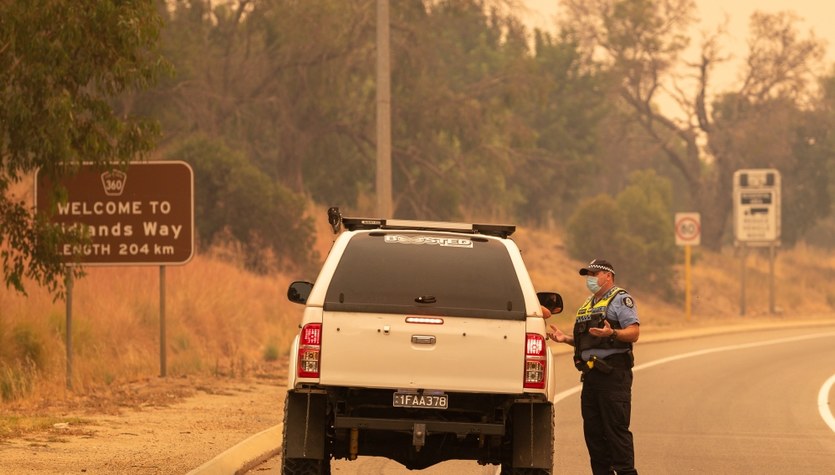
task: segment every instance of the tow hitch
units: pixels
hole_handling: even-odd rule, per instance
[[[425,444],[426,430],[426,425],[422,423],[415,423],[413,429],[413,443],[418,453]]]

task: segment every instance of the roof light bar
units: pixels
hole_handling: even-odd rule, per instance
[[[383,219],[365,218],[343,217],[342,222],[346,229],[350,231],[369,229],[409,229],[439,231],[448,231],[490,235],[505,238],[509,237],[516,229],[515,225],[492,224],[473,224],[453,222],[425,221],[393,219]]]

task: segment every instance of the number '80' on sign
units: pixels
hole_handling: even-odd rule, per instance
[[[700,232],[701,228],[700,223],[700,217],[699,213],[676,213],[675,226],[675,236],[677,245],[698,245],[700,240]]]

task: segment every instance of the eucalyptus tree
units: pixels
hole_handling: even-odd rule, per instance
[[[518,215],[541,225],[548,225],[554,222],[564,222],[572,215],[574,205],[589,193],[589,188],[606,189],[596,168],[603,150],[600,145],[605,125],[612,120],[613,112],[612,101],[608,92],[612,86],[612,77],[605,69],[594,63],[580,50],[576,37],[565,30],[554,36],[536,30],[534,38],[534,50],[525,79],[518,84],[521,98],[515,112],[524,118],[531,131],[531,146],[524,149],[529,159],[514,170],[514,179],[526,192],[526,202],[516,211]]]
[[[539,221],[572,197],[570,187],[551,187],[546,180],[581,173],[594,145],[592,129],[599,117],[600,87],[593,68],[586,68],[570,38],[539,36],[535,52],[530,49],[527,29],[503,7],[512,1],[394,1],[391,12],[393,180],[396,216],[442,219],[476,215],[483,218],[517,217]],[[328,205],[361,206],[374,191],[375,10],[371,1],[313,0],[305,2],[240,0],[216,5],[207,1],[173,2],[165,11],[168,21],[163,40],[166,54],[177,67],[178,76],[141,100],[133,100],[134,107],[154,108],[164,126],[164,145],[174,145],[194,133],[221,138],[230,147],[241,151],[262,171],[291,190]]]
[[[576,197],[573,186],[564,186],[571,180],[579,180],[594,149],[595,128],[601,117],[601,74],[582,59],[571,37],[553,37],[541,32],[531,32],[498,4],[470,1],[416,2],[403,2],[394,9],[393,46],[393,159],[396,204],[400,213],[407,216],[461,217],[546,223]]]
[[[835,132],[835,70],[820,78],[820,86],[811,101],[811,106],[801,110],[791,109],[786,126],[792,135],[789,153],[779,155],[783,183],[781,240],[790,245],[801,239],[809,241],[807,233],[819,224],[827,223],[831,227],[835,217],[832,212],[835,207]],[[819,234],[825,232],[825,226],[818,230]],[[832,242],[831,238],[824,238],[823,242]]]
[[[429,7],[418,1],[399,3],[392,11],[392,147],[393,181],[396,215],[407,217],[428,216],[444,220],[466,216],[485,218],[505,215],[524,199],[523,193],[508,179],[517,165],[511,139],[519,129],[520,119],[512,110],[527,48],[521,24],[495,10],[488,11],[477,1],[437,2]]]
[[[114,113],[110,100],[124,92],[149,86],[166,67],[157,50],[161,22],[152,0],[118,2],[98,0],[80,3],[70,0],[38,0],[24,2],[0,1],[0,223],[0,248],[6,285],[25,293],[24,278],[33,279],[58,295],[62,292],[61,279],[64,269],[56,254],[56,244],[81,237],[50,226],[46,215],[36,215],[30,204],[12,191],[24,180],[30,180],[36,170],[56,184],[61,177],[72,174],[83,161],[100,164],[123,163],[142,156],[152,148],[159,129],[155,122]],[[66,199],[66,191],[57,186],[52,192],[56,201]]]
[[[782,128],[765,113],[784,103],[799,108],[807,106],[815,76],[815,67],[820,64],[824,51],[822,44],[813,34],[804,35],[798,32],[798,18],[788,13],[767,14],[757,13],[751,16],[749,48],[740,71],[741,81],[734,91],[717,91],[712,80],[715,68],[728,58],[721,48],[722,30],[704,35],[698,47],[698,60],[689,62],[684,58],[696,12],[694,0],[565,0],[565,27],[581,35],[583,46],[621,78],[618,95],[631,112],[631,118],[639,124],[683,180],[696,209],[702,213],[702,243],[712,248],[720,247],[731,210],[731,175],[737,168],[769,165],[766,159],[743,156],[740,152],[744,141],[753,141],[753,137],[744,138],[743,121],[751,125],[747,131],[768,130],[767,137],[771,143],[791,141],[793,133],[790,128]],[[658,107],[662,97],[671,98],[678,110],[671,112]]]
[[[285,270],[294,268],[309,271],[319,257],[313,251],[313,222],[302,214],[306,207],[302,196],[293,193],[259,169],[242,152],[229,149],[219,140],[193,136],[171,152],[171,158],[185,161],[193,165],[195,185],[195,219],[197,235],[202,247],[207,248],[215,244],[239,250],[238,257],[249,271],[264,273],[280,268]]]
[[[374,147],[367,130],[373,126],[373,5],[359,0],[262,1],[242,0],[221,3],[199,0],[174,2],[164,34],[166,49],[178,70],[177,78],[159,93],[167,99],[161,107],[167,142],[177,142],[196,132],[213,137],[222,137],[227,144],[242,151],[264,172],[296,193],[306,193],[323,201],[355,199],[357,184],[368,178],[366,156]]]

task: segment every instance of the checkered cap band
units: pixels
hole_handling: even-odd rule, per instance
[[[580,270],[580,275],[586,275],[590,272],[604,271],[612,273],[613,275],[615,274],[614,267],[610,262],[604,259],[594,259],[586,266]]]
[[[606,271],[611,273],[613,274],[615,273],[613,269],[609,267],[603,265],[595,264],[591,264],[586,267],[587,269],[594,270]]]

